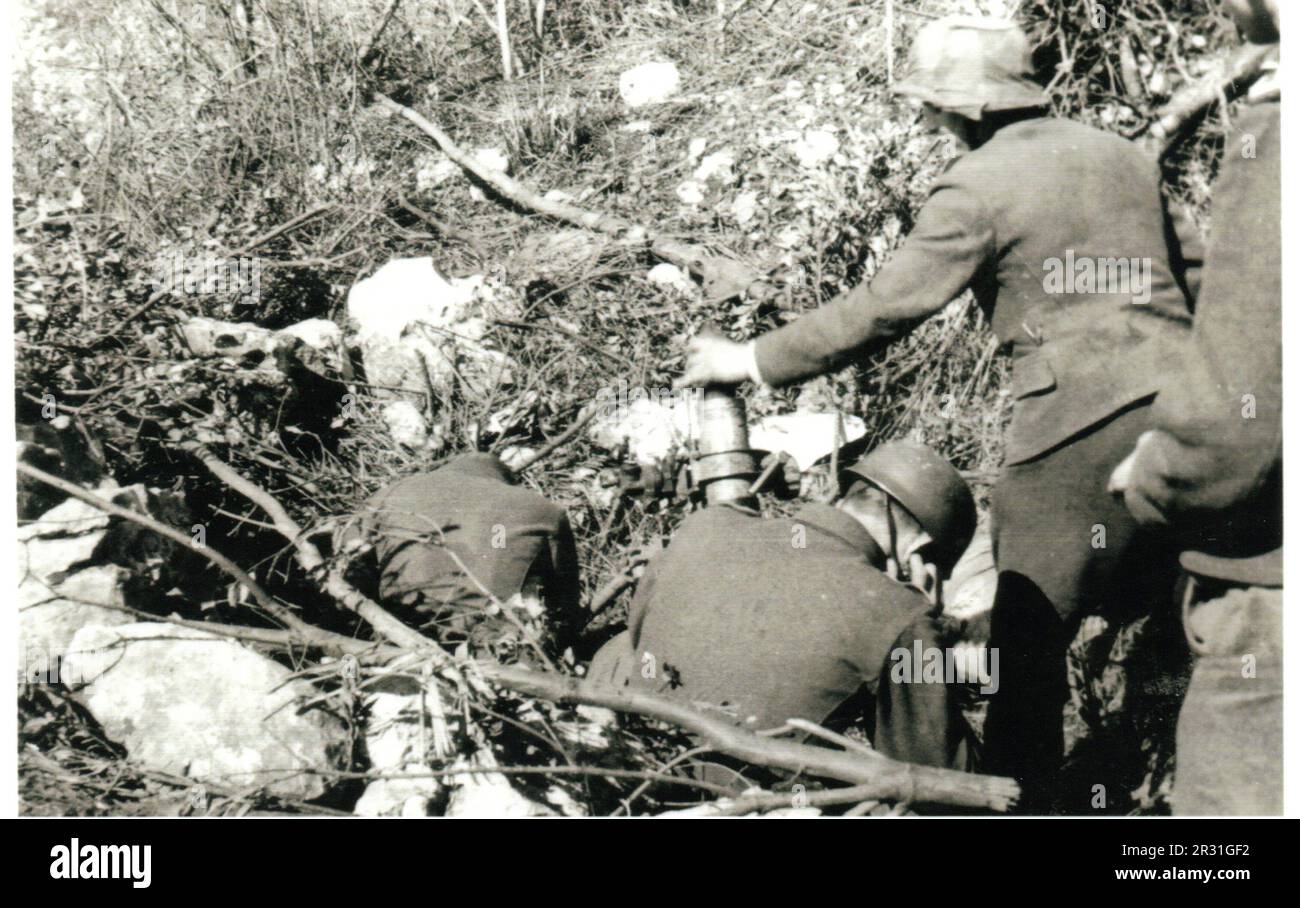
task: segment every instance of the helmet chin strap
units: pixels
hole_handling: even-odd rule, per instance
[[[889,536],[889,554],[904,570],[909,563],[912,555],[935,540],[924,530],[919,531],[905,552],[899,552],[899,536],[898,525],[894,512],[895,503],[892,497],[886,497],[886,519]]]

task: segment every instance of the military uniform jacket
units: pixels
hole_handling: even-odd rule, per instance
[[[1013,416],[1005,453],[1007,466],[1033,459],[1158,389],[1166,360],[1191,329],[1186,285],[1197,281],[1200,247],[1181,219],[1170,218],[1160,196],[1158,166],[1134,145],[1118,137],[1065,119],[1033,118],[1006,125],[981,146],[956,159],[938,179],[907,240],[870,282],[758,339],[755,353],[762,380],[778,386],[838,368],[854,357],[905,332],[969,288],[1013,358]]]
[[[636,685],[689,702],[756,730],[779,726],[792,716],[820,723],[863,689],[875,692],[897,639],[929,605],[917,591],[891,579],[871,565],[865,552],[880,550],[859,523],[829,505],[805,505],[793,519],[765,519],[722,504],[689,515],[670,544],[648,567],[630,607],[631,679]]]
[[[1271,587],[1281,584],[1281,536],[1282,376],[1280,210],[1281,172],[1279,103],[1271,102],[1247,108],[1226,140],[1224,160],[1213,192],[1212,233],[1190,346],[1170,368],[1153,408],[1154,434],[1141,446],[1134,464],[1127,503],[1139,520],[1171,523],[1189,546],[1203,553],[1184,564],[1197,573]]]
[[[578,571],[573,535],[564,511],[530,489],[513,484],[513,477],[497,457],[487,454],[466,454],[453,459],[435,471],[408,477],[377,493],[367,502],[363,522],[374,542],[380,568],[380,594],[383,599],[415,605],[484,600],[480,584],[503,602],[520,591],[531,570],[543,580],[548,610],[564,613],[577,608],[579,592]],[[461,565],[474,576],[466,577]]]

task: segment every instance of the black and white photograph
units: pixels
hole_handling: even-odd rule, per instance
[[[1284,803],[1281,2],[1257,0],[21,0],[10,7],[11,406],[16,606],[9,619],[18,680],[9,812],[48,839],[29,875],[149,888],[151,821],[183,837],[202,819],[810,818],[940,822],[964,836],[1047,835],[1090,817],[1079,836],[1115,837],[1093,869],[1100,880],[1248,881],[1255,840],[1234,822],[1192,836],[1177,818],[1280,818]],[[133,823],[63,827],[51,818]]]

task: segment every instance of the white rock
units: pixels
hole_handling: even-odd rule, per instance
[[[693,175],[696,181],[703,183],[713,179],[726,183],[733,181],[735,177],[734,170],[736,160],[733,152],[726,150],[722,150],[711,154],[703,158]]]
[[[109,524],[109,516],[99,509],[76,498],[70,498],[41,515],[37,520],[18,528],[16,537],[21,541],[45,538],[71,537],[82,535],[107,528]],[[31,570],[40,570],[36,566]]]
[[[109,627],[95,624],[79,630],[66,658],[70,671],[89,682],[79,695],[110,738],[124,744],[132,761],[160,771],[238,788],[263,787],[280,796],[304,799],[319,797],[326,789],[324,778],[311,772],[345,768],[350,751],[349,738],[341,722],[318,707],[299,714],[298,702],[317,694],[310,684],[292,677],[288,669],[230,639],[164,623],[141,623]]]
[[[441,791],[439,780],[428,776],[430,769],[426,753],[431,735],[422,697],[413,679],[395,677],[381,682],[385,688],[366,694],[367,717],[364,732],[366,751],[371,771],[390,775],[409,773],[412,777],[378,779],[369,783],[352,811],[360,816],[428,816],[431,804]]]
[[[625,105],[634,109],[650,104],[661,103],[676,95],[680,87],[680,75],[675,64],[668,62],[648,62],[623,72],[619,79],[619,93]]]
[[[509,445],[500,451],[500,458],[507,468],[513,471],[532,459],[535,454],[535,449],[524,446]]]
[[[689,404],[685,398],[678,399],[665,391],[668,402],[630,395],[624,400],[614,400],[609,412],[599,415],[588,429],[589,438],[596,444],[610,451],[619,449],[626,439],[631,458],[641,463],[649,463],[666,456],[672,448],[683,449],[690,434],[692,414]]]
[[[806,471],[819,460],[830,455],[836,445],[837,413],[795,413],[765,417],[750,425],[749,433],[751,448],[772,453],[783,451],[792,456],[801,471]],[[845,415],[843,419],[843,442],[852,442],[866,434],[866,424],[857,416]]]
[[[676,194],[679,200],[684,204],[690,206],[696,206],[703,202],[705,196],[701,184],[692,180],[687,180],[677,186],[676,190]]]
[[[341,373],[345,352],[342,329],[330,319],[309,319],[276,331],[277,342],[295,348],[296,354],[304,364],[325,377],[336,376]]]
[[[430,438],[430,427],[419,407],[406,399],[387,402],[380,411],[394,441],[409,448],[420,449],[428,445]]]
[[[462,169],[443,153],[439,152],[427,152],[420,155],[415,159],[417,189],[422,192],[428,191],[443,183],[462,175]]]
[[[506,776],[493,772],[484,772],[452,776],[460,781],[451,793],[445,817],[489,819],[496,818],[523,818],[556,815],[555,809],[531,800],[512,787]],[[456,766],[490,768],[495,767],[495,762],[477,754],[467,763],[462,761]]]
[[[510,160],[505,150],[495,147],[479,147],[471,153],[478,163],[491,170],[508,173],[510,169]]]
[[[486,394],[500,385],[512,385],[516,363],[500,352],[489,348],[481,341],[488,329],[488,318],[513,314],[513,294],[480,275],[448,280],[437,273],[430,258],[393,259],[349,291],[347,312],[357,327],[356,340],[360,347],[369,383],[425,393],[429,380],[437,390],[447,391],[456,380],[464,379],[475,393]]]
[[[207,358],[217,356],[239,361],[243,364],[253,368],[274,364],[273,354],[276,346],[274,332],[251,323],[237,323],[202,317],[192,317],[182,325],[180,330],[189,349],[197,356]]]
[[[752,221],[757,211],[758,195],[753,192],[746,192],[738,195],[731,205],[732,216],[738,225],[744,226]]]
[[[801,166],[807,169],[815,169],[830,161],[839,150],[840,144],[834,133],[824,130],[809,130],[800,138],[791,144],[791,149]]]
[[[298,339],[314,349],[322,351],[330,351],[338,349],[343,339],[342,330],[333,320],[318,318],[301,321],[282,329],[276,333]]]
[[[77,684],[82,680],[71,675],[59,661],[67,651],[78,631],[89,625],[111,626],[131,623],[136,620],[132,615],[117,609],[124,605],[123,588],[129,573],[117,565],[96,565],[76,572],[57,582],[49,582],[32,575],[24,577],[18,588],[18,633],[20,673],[29,680]]]
[[[703,137],[695,137],[690,142],[688,146],[688,160],[694,161],[700,158],[707,147],[707,140]]]
[[[646,279],[652,283],[687,297],[693,297],[697,295],[698,288],[684,271],[673,264],[664,262],[655,266],[647,272]]]

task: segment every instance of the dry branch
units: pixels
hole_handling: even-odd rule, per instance
[[[1265,62],[1275,53],[1276,45],[1244,44],[1230,54],[1216,73],[1185,88],[1160,110],[1158,119],[1147,128],[1148,141],[1159,142],[1159,155],[1163,158],[1175,147],[1190,125],[1208,108],[1221,99],[1232,100],[1247,91],[1252,83],[1262,75]]]
[[[293,631],[301,641],[308,639],[318,630],[304,622],[284,606],[274,600],[249,574],[228,558],[205,544],[201,546],[195,544],[192,537],[149,516],[112,503],[63,478],[48,473],[20,460],[17,464],[18,471],[63,491],[69,495],[106,513],[141,525],[185,547],[193,548],[244,586],[262,608]]]
[[[655,694],[584,681],[574,677],[482,661],[474,663],[481,678],[518,693],[561,703],[589,704],[669,722],[697,735],[713,749],[748,763],[855,784],[854,800],[872,799],[942,804],[1004,811],[1016,803],[1020,791],[1015,780],[903,763],[876,753],[844,751],[764,737]],[[293,629],[283,634],[284,644],[305,643],[342,654],[427,655],[437,668],[455,667],[455,661],[433,641],[410,628],[345,582],[339,571],[328,571],[326,591],[369,623],[374,630],[397,647],[379,647],[309,626],[271,599],[240,567],[207,547],[204,554],[250,589],[259,602]],[[205,448],[198,449],[199,458],[212,473],[264,509],[280,532],[292,542],[304,567],[317,574],[328,566],[322,555],[274,497],[240,475]],[[72,483],[21,462],[18,469],[112,515],[131,520],[185,545],[191,542],[184,534],[149,517],[108,502]],[[274,632],[249,628],[249,638],[265,644],[273,641]],[[213,630],[237,637],[241,633],[227,625]]]
[[[375,98],[382,106],[406,119],[431,138],[452,161],[515,205],[572,225],[611,236],[619,242],[645,247],[655,256],[690,271],[704,282],[706,293],[711,299],[721,300],[747,292],[753,295],[769,295],[760,275],[737,260],[712,253],[700,246],[662,235],[645,226],[615,215],[588,210],[568,203],[548,200],[503,172],[486,167],[474,157],[461,149],[441,127],[416,111],[377,91]]]
[[[514,666],[483,666],[482,677],[518,692],[558,702],[584,703],[642,715],[675,724],[701,737],[714,749],[746,762],[860,785],[859,800],[869,798],[920,803],[934,803],[1006,811],[1019,797],[1018,783],[1008,778],[978,775],[899,762],[878,754],[854,753],[761,736],[668,699],[640,691],[590,683],[573,678],[543,674]]]

